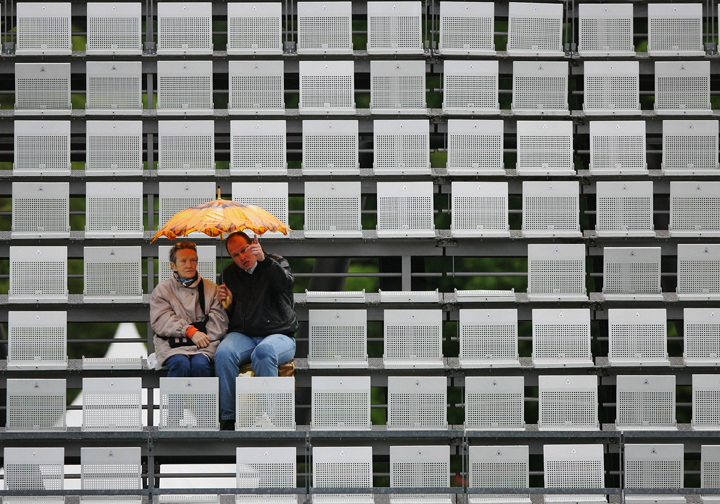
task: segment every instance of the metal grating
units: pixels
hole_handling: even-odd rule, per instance
[[[647,5],[648,28],[648,55],[653,56],[705,56],[703,45],[703,22],[702,3],[686,3],[681,6],[668,3],[651,3]]]
[[[9,280],[8,303],[17,303],[40,302],[47,303],[66,303],[68,299],[67,274],[67,260],[68,252],[66,246],[35,247],[29,246],[11,246],[9,254],[10,263],[9,268],[10,276]],[[37,271],[42,271],[44,275],[38,275]]]
[[[691,115],[697,115],[701,114],[708,115],[712,114],[710,99],[710,61],[676,62],[659,62],[655,63],[655,98],[654,107],[657,114]]]
[[[304,235],[309,238],[362,237],[361,216],[361,182],[305,182],[305,216]]]
[[[714,374],[692,374],[692,428],[698,430],[717,430],[720,426],[720,375]]]
[[[81,486],[83,490],[142,490],[142,483],[141,448],[135,447],[91,448],[87,447],[81,447]],[[85,504],[140,504],[142,500],[142,495],[86,496],[80,496],[80,503]]]
[[[144,229],[143,202],[143,182],[86,182],[86,215],[85,238],[142,238]]]
[[[11,490],[49,491],[64,489],[64,447],[45,447],[41,448],[33,447],[4,447],[3,453],[4,489]],[[3,496],[3,502],[15,504],[43,503],[54,504],[62,504],[66,499],[62,496],[47,495],[40,497]]]
[[[438,53],[448,55],[495,55],[494,34],[494,2],[470,2],[446,1],[440,3],[440,27]]]
[[[390,487],[394,489],[440,488],[450,488],[450,446],[390,446]],[[454,500],[450,494],[440,494],[436,493],[428,494],[417,493],[407,494],[395,493],[390,495],[389,504],[413,504],[420,502],[431,504],[452,504]]]
[[[85,174],[89,176],[96,175],[141,175],[143,170],[142,151],[142,121],[86,121],[86,155]]]
[[[212,38],[212,2],[159,2],[157,8],[157,54],[161,55],[174,54],[212,54],[213,47]]]
[[[506,377],[500,376],[489,377],[467,376],[465,380],[465,422],[464,426],[466,430],[524,430],[524,376],[516,376]]]
[[[386,368],[399,368],[403,369],[422,368],[440,368],[444,367],[442,351],[442,311],[438,309],[426,309],[421,311],[409,310],[395,310],[385,309],[383,318],[384,330],[384,350],[383,361]]]
[[[7,416],[6,431],[25,432],[52,431],[66,431],[66,379],[7,379]]]
[[[227,49],[228,55],[273,54],[282,54],[283,47],[282,43],[281,26],[282,6],[281,2],[243,3],[227,3]]]
[[[703,445],[700,447],[701,459],[701,488],[720,488],[720,445]],[[717,494],[713,495],[700,495],[701,501],[705,504],[709,504],[717,501]]]
[[[624,121],[620,122],[606,121],[591,121],[590,126],[590,172],[595,175],[642,174],[647,174],[646,151],[646,126],[645,121]]]
[[[444,430],[448,428],[447,411],[447,378],[443,376],[433,377],[413,377],[388,376],[388,398],[387,425],[388,429],[417,430],[435,429]]]
[[[449,119],[447,125],[448,129],[447,140],[447,170],[449,175],[455,175],[504,174],[503,148],[504,144],[503,131],[503,120],[473,120]]]
[[[143,429],[142,414],[142,388],[141,377],[129,377],[125,378],[114,377],[112,378],[83,378],[83,390],[82,396],[83,416],[82,431],[139,431]]]
[[[11,238],[69,238],[70,233],[69,216],[69,182],[52,183],[26,182],[12,182],[12,227]]]
[[[443,301],[438,288],[432,291],[391,291],[379,289],[380,301],[382,303],[430,303],[439,304]]]
[[[355,114],[354,87],[354,61],[299,61],[299,88],[300,96],[298,108],[300,114]]]
[[[88,303],[141,303],[143,299],[142,282],[142,246],[88,247],[84,247],[84,290],[83,302]]]
[[[159,188],[158,193],[159,205],[157,229],[159,229],[163,226],[177,213],[188,208],[193,207],[214,200],[216,196],[216,186],[214,182],[199,182],[195,181],[191,183],[185,182],[159,182],[158,186]],[[193,232],[186,235],[189,239],[201,238],[205,238],[209,235],[199,232]]]
[[[365,289],[358,291],[310,291],[305,289],[306,303],[365,303]]]
[[[555,62],[513,61],[513,91],[511,108],[514,115],[569,115],[568,98],[568,62]]]
[[[214,121],[210,120],[201,121],[158,121],[158,160],[157,171],[158,175],[210,175],[214,174],[215,165],[214,160],[215,153],[214,142]]]
[[[585,61],[584,66],[584,98],[583,109],[586,115],[637,115],[641,114],[639,99],[639,61]]]
[[[412,174],[425,175],[430,175],[430,126],[428,120],[420,119],[416,120],[374,120],[373,125],[373,138],[374,142],[373,155],[373,169],[375,174],[380,175]]]
[[[198,245],[196,249],[198,257],[197,270],[201,277],[217,283],[217,268],[216,264],[217,258],[217,249],[215,245]],[[163,281],[172,277],[172,270],[169,263],[169,253],[172,248],[172,245],[162,245],[158,247],[158,284]]]
[[[539,391],[539,410],[538,429],[554,431],[580,430],[584,431],[589,430],[594,431],[599,430],[598,411],[598,381],[597,376],[570,376],[566,375],[558,376],[546,376],[540,375],[538,379]],[[572,484],[556,485],[563,487],[576,487]],[[550,475],[546,471],[546,477]]]
[[[70,97],[71,89],[71,63],[44,63],[15,63],[15,115],[70,115],[72,106]]]
[[[529,488],[529,446],[508,446],[469,446],[469,466],[468,485],[469,489],[478,488],[518,488]],[[531,504],[530,496],[526,494],[468,494],[468,504]]]
[[[713,308],[683,308],[684,362],[686,366],[701,366],[710,365],[717,366],[720,362],[720,313]]]
[[[303,175],[359,175],[359,147],[358,120],[303,120],[302,125],[302,169]]]
[[[142,62],[104,62],[86,61],[86,114],[125,115],[138,115],[142,113],[143,106],[142,101]]]
[[[443,73],[443,90],[444,94],[442,106],[443,112],[448,113],[473,115],[484,114],[499,114],[498,87],[498,81],[499,61],[463,61],[449,60],[444,62]]]
[[[579,4],[579,34],[578,53],[582,56],[635,56],[633,37],[634,8],[632,4],[594,4]]]
[[[367,51],[369,55],[384,54],[423,54],[422,33],[422,3],[418,1],[367,1]]]
[[[507,52],[511,55],[524,55],[563,56],[562,38],[563,18],[563,4],[557,3],[539,3],[509,2]]]
[[[297,464],[297,449],[293,447],[237,447],[236,452],[236,488],[256,489],[277,488],[290,489],[296,487]],[[297,504],[297,496],[285,494],[268,494],[246,495],[239,494],[235,496],[235,504]]]
[[[601,444],[565,445],[543,445],[545,488],[567,488],[600,489],[605,487],[604,480],[604,448]],[[585,503],[600,502],[607,502],[607,497],[603,495],[585,494],[578,495],[560,494],[547,494],[543,496],[546,503],[561,502]]]
[[[662,165],[663,173],[669,175],[678,174],[701,175],[718,173],[718,157],[719,129],[717,120],[663,120],[663,134]]]
[[[186,377],[180,378],[160,377],[160,406],[159,429],[170,431],[212,430],[219,430],[218,377]]]
[[[58,175],[70,175],[70,121],[35,121],[15,120],[14,125],[14,152],[13,175],[47,176]]]
[[[272,120],[270,121],[231,121],[230,160],[230,174],[234,176],[241,175],[280,175],[287,174],[286,144],[286,120]]]
[[[435,236],[433,206],[433,185],[431,181],[425,182],[377,182],[377,232],[379,238],[412,237],[424,237],[431,238]]]
[[[257,206],[267,211],[279,219],[282,223],[287,223],[289,214],[288,205],[288,182],[232,182],[232,200],[244,204]],[[280,232],[267,232],[262,235],[264,239],[269,238],[285,238],[290,235],[285,235]],[[245,231],[250,237],[254,234],[251,230],[247,229]]]
[[[350,488],[357,489],[373,487],[373,472],[372,447],[368,446],[358,447],[324,447],[312,446],[312,471],[313,475],[312,486],[316,488]],[[351,493],[353,494],[313,494],[312,499],[313,504],[351,504],[374,504],[373,494]]]
[[[240,375],[236,380],[236,413],[235,430],[295,430],[295,377],[260,377],[251,379]]]
[[[308,365],[311,369],[334,368],[368,368],[367,337],[367,310],[310,310],[308,312],[308,332],[309,338]]]
[[[720,299],[720,284],[718,278],[720,271],[720,246],[713,244],[678,244],[677,253],[677,290],[678,298],[682,300],[701,300]]]
[[[72,51],[71,30],[71,2],[18,2],[16,6],[16,30],[17,37],[15,53],[19,55],[70,55]]]
[[[213,111],[213,61],[196,61],[181,60],[177,61],[157,61],[157,115],[210,115]]]
[[[676,399],[676,375],[659,376],[641,375],[624,376],[620,374],[617,378],[617,406],[616,427],[620,430],[675,430],[677,426],[675,413]]]
[[[532,300],[587,300],[585,277],[585,246],[581,244],[528,244],[528,297]]]
[[[230,114],[248,114],[259,115],[284,113],[284,64],[283,60],[269,61],[265,60],[237,61],[228,61],[229,95],[228,109]]]
[[[575,309],[532,309],[532,362],[535,367],[584,367],[593,366],[590,344],[590,309],[579,308]]]
[[[118,3],[108,2],[87,2],[87,31],[86,54],[123,54],[142,55],[142,41],[141,37],[142,21],[141,2]]]
[[[661,275],[661,247],[634,248],[604,247],[603,293],[604,299],[621,300],[662,300],[662,295],[660,279]]]
[[[395,114],[427,114],[426,91],[426,64],[424,60],[371,60],[370,65],[370,113]]]
[[[554,175],[575,175],[573,155],[573,125],[571,121],[550,122],[542,121],[517,121],[517,162],[516,166],[518,175],[535,175],[539,176]]]
[[[580,229],[579,217],[580,213],[579,204],[580,187],[578,182],[570,181],[558,181],[546,182],[524,181],[522,185],[523,191],[522,227],[523,235],[548,237],[561,236],[582,236]]]
[[[669,231],[672,236],[720,236],[720,183],[714,182],[670,181],[670,216]]]
[[[518,348],[518,317],[516,309],[459,309],[459,332],[460,344],[459,361],[462,368],[507,367],[520,367]]]
[[[456,236],[481,237],[486,236],[510,236],[508,218],[508,182],[464,182],[452,181],[451,186],[451,235]]]
[[[667,309],[608,309],[609,338],[609,350],[608,361],[611,366],[657,366],[670,365],[667,347]]]
[[[353,50],[352,33],[352,3],[348,1],[324,2],[306,2],[302,1],[297,3],[297,54],[352,54]]]
[[[67,311],[7,311],[8,339],[7,370],[35,369],[66,369],[68,364],[67,345]]]
[[[663,489],[679,489],[683,487],[684,449],[683,444],[625,444],[624,470],[625,478],[625,489]],[[661,502],[665,504],[682,504],[686,498],[681,494],[625,494],[625,501],[637,504],[647,504],[651,502]]]
[[[345,376],[337,377],[311,376],[312,397],[311,402],[312,413],[311,428],[319,430],[371,430],[370,411],[370,376]]]
[[[597,181],[596,186],[596,224],[595,231],[598,236],[624,236],[651,237],[655,236],[653,220],[653,181],[633,181],[621,182]]]

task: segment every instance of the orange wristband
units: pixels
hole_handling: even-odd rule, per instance
[[[192,338],[192,337],[198,330],[196,327],[191,325],[186,329],[185,333],[187,337]]]

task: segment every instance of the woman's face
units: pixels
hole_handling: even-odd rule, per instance
[[[179,277],[183,279],[193,278],[196,274],[197,270],[197,261],[198,263],[197,253],[191,249],[179,249],[176,254],[176,262],[169,262],[173,271],[177,272]]]

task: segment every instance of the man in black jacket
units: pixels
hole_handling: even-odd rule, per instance
[[[296,348],[294,335],[298,327],[294,306],[293,291],[294,279],[287,260],[277,255],[266,255],[258,241],[252,241],[244,232],[235,232],[226,239],[226,247],[233,262],[223,270],[224,282],[218,289],[217,298],[226,309],[230,320],[227,334],[218,347],[215,357],[215,369],[219,382],[221,421],[235,421],[235,383],[241,366],[251,362],[255,376],[277,376],[278,367],[294,358]]]

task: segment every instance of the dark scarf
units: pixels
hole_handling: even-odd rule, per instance
[[[196,272],[195,276],[191,278],[185,279],[180,278],[177,272],[173,270],[173,275],[176,281],[178,281],[182,286],[187,288],[191,286],[194,282],[198,280],[198,273]]]

